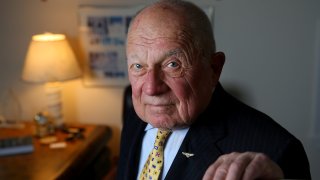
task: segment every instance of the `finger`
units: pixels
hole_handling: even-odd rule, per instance
[[[279,179],[283,178],[283,173],[280,167],[274,162],[270,159],[264,154],[260,153],[257,153],[254,158],[250,163],[247,168],[243,176],[243,180],[256,179],[260,178],[261,179]]]
[[[247,152],[245,153],[239,154],[237,158],[231,163],[228,172],[228,176],[227,174],[226,180],[237,180],[241,179],[245,171],[245,170],[250,163],[253,159],[255,154]]]
[[[220,156],[207,170],[203,177],[203,180],[207,180],[212,179],[214,178],[218,168],[224,163],[228,160],[226,159],[230,159],[230,156],[232,156],[232,154],[227,154]],[[222,172],[219,173],[223,173],[223,171],[223,170],[218,170]]]
[[[224,180],[226,177],[228,173],[228,164],[223,163],[222,166],[218,167],[214,175],[213,180]]]
[[[255,154],[255,156],[246,169],[243,176],[243,180],[246,180],[255,179],[262,175],[261,174],[263,170],[263,167],[262,167],[264,163],[268,163],[268,159],[264,154],[258,153],[259,154]]]
[[[203,175],[203,180],[212,180],[214,176],[216,170],[222,162],[223,160],[219,158],[216,160],[216,162],[209,166],[209,167],[206,171],[204,177]]]
[[[238,155],[238,153],[233,153],[225,155],[224,155],[221,157],[222,161],[219,165],[220,166],[217,166],[214,174],[213,177],[214,180],[225,180],[229,172],[229,168],[233,161]]]

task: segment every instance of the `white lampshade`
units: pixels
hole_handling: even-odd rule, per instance
[[[77,77],[81,75],[81,71],[78,64],[74,54],[68,42],[63,34],[57,34],[46,33],[42,34],[33,36],[27,54],[24,67],[23,72],[22,78],[27,81],[32,82],[51,82],[62,81],[72,79]]]
[[[67,80],[75,78],[81,75],[81,71],[78,64],[74,54],[65,37],[65,35],[59,34],[46,33],[42,34],[33,36],[26,56],[25,63],[22,76],[23,80],[31,82],[46,83],[47,110],[50,116],[54,119],[56,127],[60,127],[64,124],[64,119],[62,111],[62,99],[61,86],[58,82]]]

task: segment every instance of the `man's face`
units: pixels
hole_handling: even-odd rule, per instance
[[[202,112],[209,103],[214,85],[218,82],[214,74],[210,58],[204,59],[198,55],[200,53],[195,49],[191,40],[192,36],[185,31],[183,20],[177,21],[173,23],[166,23],[163,19],[174,18],[168,13],[145,13],[137,17],[128,34],[127,51],[129,80],[132,86],[132,97],[135,110],[140,118],[144,121],[158,128],[173,128],[187,126]]]

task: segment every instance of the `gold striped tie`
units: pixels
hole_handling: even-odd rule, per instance
[[[149,155],[147,160],[140,174],[139,179],[142,180],[158,180],[160,176],[163,164],[163,151],[165,142],[168,136],[171,132],[170,130],[161,130],[159,129],[155,140],[154,147]]]

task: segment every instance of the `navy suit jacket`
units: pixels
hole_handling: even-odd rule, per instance
[[[233,152],[242,152],[249,151],[265,153],[267,155],[280,166],[284,173],[286,178],[311,179],[308,160],[301,142],[292,135],[286,130],[266,115],[240,102],[224,91],[220,84],[216,88],[209,105],[205,111],[201,114],[191,126],[165,178],[166,180],[188,179],[192,180],[201,179],[209,166],[221,155]],[[141,146],[145,128],[147,124],[140,119],[136,114],[132,107],[125,114],[121,140],[120,157],[118,167],[117,180],[124,180],[134,179],[137,177]],[[193,153],[195,155],[187,159],[181,152]]]

